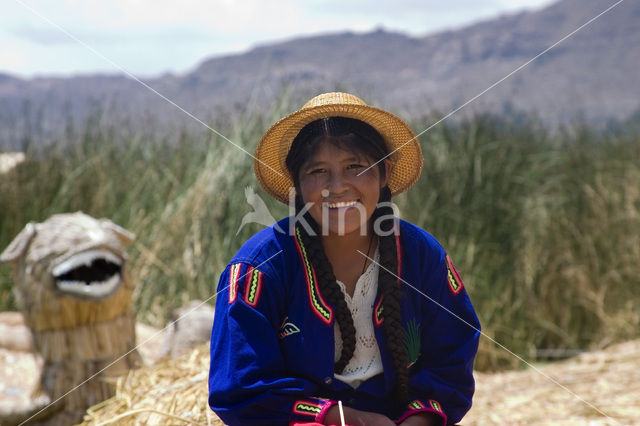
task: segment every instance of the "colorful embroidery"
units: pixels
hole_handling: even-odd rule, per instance
[[[443,412],[441,407],[439,403],[437,401],[433,400],[429,400],[429,403],[432,408],[436,411],[441,413]]]
[[[456,295],[465,287],[460,276],[454,266],[449,255],[446,255],[447,269],[447,280],[451,291]]]
[[[414,410],[419,410],[424,409],[427,407],[419,400],[414,400],[408,404],[408,408]]]
[[[236,300],[238,287],[238,279],[240,272],[241,266],[240,262],[235,264],[231,265],[230,269],[229,278],[229,304],[233,303]]]
[[[322,409],[322,405],[314,404],[309,402],[303,401],[295,401],[293,412],[299,414],[306,415],[310,415],[314,416],[320,413]]]
[[[280,328],[279,333],[278,335],[280,339],[284,339],[284,338],[293,334],[301,332],[300,331],[300,329],[294,324],[290,322],[288,322],[288,317],[285,317],[283,323]]]
[[[377,303],[374,308],[374,322],[375,326],[379,327],[384,321],[384,317],[382,316],[383,312],[383,307],[382,303],[384,295],[381,295]]]
[[[306,250],[301,240],[299,227],[295,229],[296,236],[295,240],[297,249],[303,261],[303,267],[308,288],[309,300],[313,311],[322,321],[328,325],[330,325],[332,320],[333,311],[327,304],[322,297],[318,287],[315,272],[307,256]]]
[[[402,266],[401,245],[399,229],[396,221],[395,230],[396,243],[397,253],[397,260],[398,266],[397,270],[398,280],[398,286],[400,286],[402,281],[401,279],[402,275]]]
[[[261,291],[262,285],[262,279],[263,273],[257,269],[250,267],[246,274],[247,275],[247,279],[245,291],[244,301],[254,308],[257,305]]]
[[[408,364],[407,368],[411,367],[418,359],[420,354],[420,325],[415,319],[411,319],[406,325],[405,332],[405,346],[407,350],[408,360],[409,364]]]

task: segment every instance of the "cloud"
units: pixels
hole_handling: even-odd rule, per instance
[[[56,25],[64,29],[106,56],[135,72],[143,73],[186,70],[207,57],[246,49],[252,46],[300,36],[349,30],[368,31],[378,27],[420,35],[440,29],[454,27],[481,17],[486,18],[501,11],[544,3],[545,0],[400,0],[393,2],[377,0],[307,0],[303,2],[292,0],[184,0],[179,4],[172,0],[112,0],[108,2],[95,0],[19,0],[36,9],[34,13],[16,1],[4,1],[0,22],[0,45],[21,46],[30,64],[15,68],[5,57],[0,56],[0,69],[25,73],[53,72],[75,66],[78,71],[102,69],[112,70],[112,66],[66,35]],[[43,61],[37,57],[57,57],[68,54],[68,61]]]
[[[418,34],[422,34],[447,28],[461,26],[478,19],[486,19],[497,14],[525,8],[549,4],[552,0],[450,0],[446,2],[439,0],[397,0],[393,2],[383,1],[353,0],[349,1],[339,0],[307,0],[305,10],[306,14],[305,18],[309,21],[334,21],[351,28],[349,22],[359,22],[366,23],[359,29],[371,29],[377,26]]]
[[[154,29],[122,32],[77,30],[75,31],[69,31],[74,37],[88,44],[113,44],[133,42],[136,43],[156,43],[161,41],[175,43],[192,42],[194,41],[199,42],[211,38],[214,34],[206,34],[201,31],[181,28],[173,29]],[[22,27],[11,31],[11,33],[17,37],[33,43],[45,46],[49,46],[65,44],[77,44],[77,41],[68,35],[56,28],[44,28]]]

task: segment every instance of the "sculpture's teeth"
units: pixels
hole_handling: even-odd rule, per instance
[[[125,261],[110,251],[101,249],[93,249],[76,254],[53,268],[52,272],[55,284],[59,291],[68,295],[94,299],[101,299],[115,292],[122,282],[122,266]]]
[[[52,273],[54,277],[59,277],[81,266],[90,266],[92,262],[98,259],[102,259],[122,267],[123,260],[108,250],[99,250],[91,250],[79,253],[80,254],[75,255],[53,268]]]
[[[66,293],[74,294],[85,297],[98,298],[102,298],[112,294],[119,285],[121,280],[119,274],[115,274],[105,281],[99,282],[93,281],[88,284],[84,282],[64,280],[56,282],[58,289]]]

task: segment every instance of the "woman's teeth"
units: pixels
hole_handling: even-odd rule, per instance
[[[357,203],[357,201],[350,201],[348,202],[343,202],[331,203],[327,203],[328,207],[331,208],[338,208],[351,207],[356,205]]]

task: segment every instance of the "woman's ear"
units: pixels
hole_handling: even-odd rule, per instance
[[[380,188],[384,188],[388,183],[390,174],[391,174],[393,167],[393,163],[390,159],[386,158],[383,162],[385,171],[384,175],[385,176],[381,178],[380,183]]]

